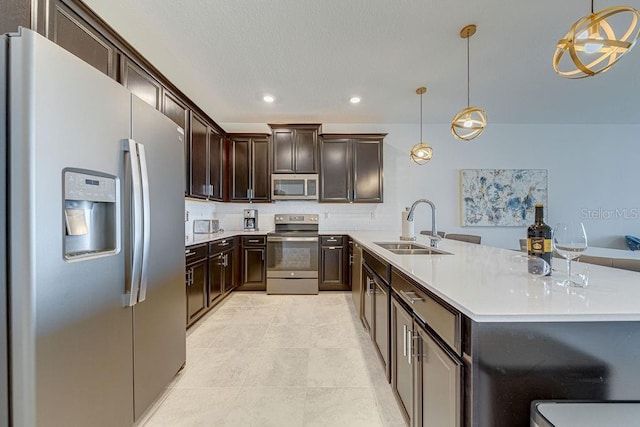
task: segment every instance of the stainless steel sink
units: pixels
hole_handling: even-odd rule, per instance
[[[375,244],[395,254],[404,255],[447,255],[451,254],[451,253],[427,246],[422,245],[414,243],[392,242],[375,242]]]
[[[392,250],[402,250],[425,249],[429,249],[429,246],[420,245],[415,243],[395,242],[385,243],[387,242],[375,242],[375,244],[385,249]]]

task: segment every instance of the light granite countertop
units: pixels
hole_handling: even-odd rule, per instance
[[[350,236],[368,250],[385,259],[395,267],[475,321],[487,322],[572,321],[640,321],[640,273],[582,263],[579,268],[588,268],[589,282],[586,288],[567,288],[556,283],[566,278],[566,263],[560,259],[554,259],[554,270],[551,277],[536,278],[527,273],[526,259],[522,253],[511,250],[442,239],[438,248],[452,255],[397,255],[375,244],[375,242],[398,242],[397,233],[383,232],[349,232]],[[428,245],[428,237],[419,235],[416,243]]]
[[[566,278],[566,265],[563,259],[554,259],[554,270],[551,277],[537,278],[527,273],[526,259],[522,253],[511,250],[444,239],[439,242],[439,248],[450,255],[397,255],[375,244],[377,242],[398,242],[398,232],[368,231],[320,230],[320,235],[348,235],[369,251],[384,259],[421,285],[447,302],[474,321],[485,322],[496,322],[511,321],[515,322],[598,321],[640,321],[640,273],[589,264],[580,263],[578,270],[588,269],[589,282],[586,288],[567,288],[556,283]],[[222,233],[195,235],[191,236],[187,246],[235,236],[248,235],[266,235],[270,230],[261,230],[257,232],[245,232],[241,230],[230,230]],[[428,237],[418,235],[416,243],[428,246]]]

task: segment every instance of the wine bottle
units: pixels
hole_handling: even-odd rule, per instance
[[[528,255],[539,257],[545,260],[549,265],[549,273],[546,275],[551,275],[552,251],[552,231],[551,227],[544,223],[543,208],[543,204],[535,204],[535,223],[529,226],[527,232],[527,245]],[[533,265],[529,265],[529,273],[535,273],[532,270]]]

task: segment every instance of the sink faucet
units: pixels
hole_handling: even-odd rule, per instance
[[[436,248],[438,247],[438,243],[441,238],[437,233],[436,218],[436,209],[435,205],[432,201],[425,199],[419,199],[413,203],[407,216],[407,221],[414,221],[414,211],[418,204],[424,203],[428,204],[431,208],[432,217],[431,236],[429,236],[430,240],[430,246]]]

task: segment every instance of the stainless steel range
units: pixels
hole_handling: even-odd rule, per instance
[[[267,235],[267,281],[266,288],[268,294],[318,294],[318,225],[319,217],[315,214],[275,214],[275,231]]]

